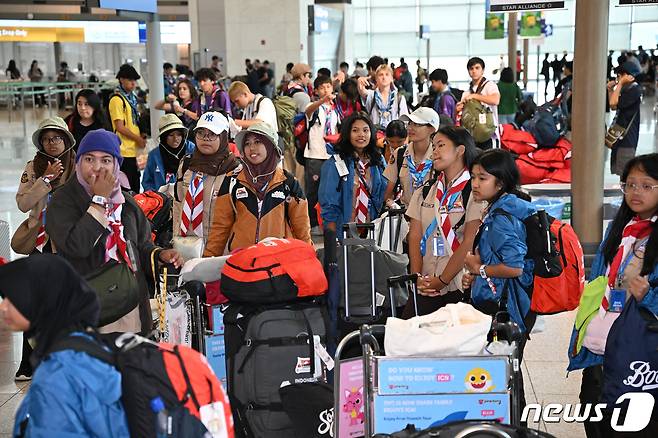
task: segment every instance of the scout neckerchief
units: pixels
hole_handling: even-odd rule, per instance
[[[442,172],[437,179],[436,186],[435,216],[432,222],[425,231],[420,243],[421,254],[425,256],[427,242],[436,229],[440,222],[441,233],[445,238],[453,252],[457,250],[460,244],[452,227],[449,215],[449,212],[459,198],[462,191],[470,179],[470,175],[469,171],[465,169],[459,177],[452,182],[448,190],[445,190],[444,184],[445,174]]]
[[[47,196],[47,201],[40,213],[39,217],[39,221],[40,225],[38,231],[35,246],[39,252],[43,252],[43,249],[47,241],[47,237],[45,229],[46,217],[46,209],[51,199],[51,192]]]
[[[357,167],[359,183],[356,194],[356,206],[355,210],[356,214],[355,218],[357,223],[363,223],[367,222],[369,201],[368,190],[365,179],[367,169],[369,168],[370,164],[369,162],[365,163],[359,160],[357,164]]]
[[[211,92],[211,96],[209,100],[206,98],[206,94],[202,91],[201,93],[200,102],[201,112],[202,114],[211,110],[212,110],[216,95],[220,90],[215,84]]]
[[[417,166],[413,160],[413,153],[407,149],[406,160],[410,177],[411,185],[414,190],[417,189],[423,185],[426,177],[432,169],[432,160],[428,159],[422,160]]]
[[[108,220],[108,228],[110,232],[106,240],[105,263],[111,259],[121,263],[125,262],[132,271],[133,267],[127,251],[127,244],[124,235],[124,227],[121,220],[122,204],[116,204],[106,206],[106,216]]]
[[[205,179],[204,175],[194,172],[190,181],[189,187],[185,197],[181,220],[181,236],[194,236],[203,237],[203,199],[204,191],[203,184]]]
[[[130,106],[132,111],[132,119],[133,125],[137,126],[138,124],[139,115],[137,107],[137,98],[133,91],[127,92],[120,84],[117,89],[118,93],[122,95],[126,99]]]
[[[393,104],[395,100],[396,96],[396,92],[394,89],[389,91],[388,102],[385,106],[382,100],[382,96],[378,88],[374,90],[374,96],[375,104],[377,108],[379,115],[379,120],[378,124],[382,126],[386,126],[392,119],[392,114]]]
[[[641,220],[637,217],[633,218],[624,228],[621,241],[617,252],[610,265],[608,274],[608,290],[620,286],[616,282],[623,279],[616,277],[621,277],[626,267],[632,258],[632,254],[634,245],[637,241],[647,238],[651,233],[654,223],[658,218],[658,216],[654,216],[650,219]],[[602,302],[603,309],[607,311],[609,306],[609,299],[607,290]],[[625,260],[624,266],[622,268],[622,260]]]

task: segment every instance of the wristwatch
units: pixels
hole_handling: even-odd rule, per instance
[[[46,176],[42,176],[43,181],[47,184],[50,184],[51,180]]]
[[[484,264],[480,266],[479,271],[479,275],[484,279],[488,278],[488,277],[486,273],[486,264],[485,266]]]
[[[91,199],[91,202],[100,206],[105,207],[107,204],[108,203],[106,198],[102,196],[98,195],[94,195]]]

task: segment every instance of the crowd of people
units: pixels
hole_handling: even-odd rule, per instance
[[[519,346],[520,358],[536,317],[529,307],[534,265],[528,254],[524,220],[537,210],[520,186],[520,175],[512,154],[499,148],[500,124],[509,122],[521,97],[512,70],[503,68],[500,84],[485,78],[485,61],[475,56],[465,66],[472,81],[464,92],[450,87],[446,69],[423,72],[432,87],[431,97],[413,110],[408,88],[414,86],[403,58],[398,71],[376,55],[350,75],[345,62],[335,75],[325,69],[314,76],[309,64],[291,64],[279,87],[280,96],[269,89],[274,75],[266,64],[246,62],[247,82],[234,81],[227,90],[217,82],[217,68],[202,68],[193,76],[173,77],[170,64],[164,64],[166,99],[154,105],[166,112],[158,123],[157,147],[150,151],[143,173],[136,158],[145,148],[146,136],[140,129],[135,83],[141,77],[131,65],[122,65],[117,74],[119,85],[108,101],[108,116],[97,94],[87,89],[77,93],[73,112],[66,120],[56,117],[43,120],[31,138],[38,152],[25,166],[16,198],[20,210],[29,214],[12,239],[13,250],[35,260],[14,262],[0,269],[0,276],[15,279],[0,285],[1,308],[11,329],[25,332],[22,361],[16,379],[31,379],[34,366],[40,363],[39,394],[26,398],[17,416],[17,426],[29,421],[42,428],[44,403],[53,395],[40,389],[57,371],[43,359],[56,328],[94,326],[102,332],[127,331],[149,333],[152,325],[149,298],[153,293],[144,277],[158,260],[179,267],[189,258],[226,255],[269,237],[294,238],[313,244],[312,236],[323,236],[326,249],[342,239],[342,224],[373,222],[388,208],[403,206],[410,226],[405,245],[411,272],[419,273],[417,303],[408,302],[402,317],[430,313],[448,304],[468,300],[470,295],[507,290],[506,310],[526,336]],[[609,291],[623,288],[622,302],[631,301],[654,316],[658,314],[658,154],[625,157],[620,144],[614,163],[624,194],[621,208],[600,247],[591,279],[610,273]],[[131,273],[136,280],[128,285],[133,306],[117,319],[109,320],[91,303],[88,288],[76,276],[90,278],[110,268],[119,277]],[[173,199],[173,240],[162,248],[153,244],[148,220],[132,197],[143,190],[169,193]],[[627,58],[617,71],[617,81],[608,85],[611,107],[618,110],[618,123],[623,123],[638,99],[633,85],[640,73]],[[572,357],[572,369],[586,368],[582,395],[589,401],[600,400],[603,360],[612,360],[618,351],[586,349],[587,358]],[[492,112],[495,128],[487,139],[476,142],[472,133],[457,124],[468,102],[477,102]],[[45,292],[44,278],[56,268],[72,289]],[[289,145],[286,130],[302,120],[305,124],[306,142],[298,149],[299,138]],[[289,107],[296,122],[288,126],[281,122],[283,109]],[[40,253],[54,253],[67,262],[45,263]],[[77,419],[91,431],[95,419]],[[638,143],[630,128],[625,141]],[[33,351],[28,338],[37,336],[37,349]],[[73,406],[74,399],[60,401]]]

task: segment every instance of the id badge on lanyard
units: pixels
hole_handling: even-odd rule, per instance
[[[446,255],[445,250],[445,246],[443,237],[439,235],[435,235],[432,242],[433,244],[433,256],[436,257],[443,257]]]
[[[626,290],[623,286],[623,279],[624,273],[634,256],[634,249],[629,254],[618,271],[616,280],[615,287],[610,290],[610,297],[608,310],[609,312],[620,313],[623,311],[625,304],[627,295]]]

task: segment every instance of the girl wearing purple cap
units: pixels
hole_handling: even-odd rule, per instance
[[[46,228],[59,254],[68,260],[77,271],[89,280],[94,278],[104,269],[119,269],[123,275],[131,271],[136,280],[134,290],[130,291],[133,297],[138,297],[138,305],[115,321],[104,319],[103,315],[114,309],[104,308],[101,294],[101,332],[149,332],[151,325],[151,315],[144,273],[151,271],[151,255],[158,256],[161,261],[179,266],[183,261],[175,250],[161,250],[150,241],[150,226],[142,211],[130,196],[124,196],[119,183],[119,169],[122,161],[119,138],[113,133],[103,130],[89,131],[81,142],[76,158],[76,175],[56,192],[47,211],[49,218]],[[119,265],[118,268],[109,265]]]

